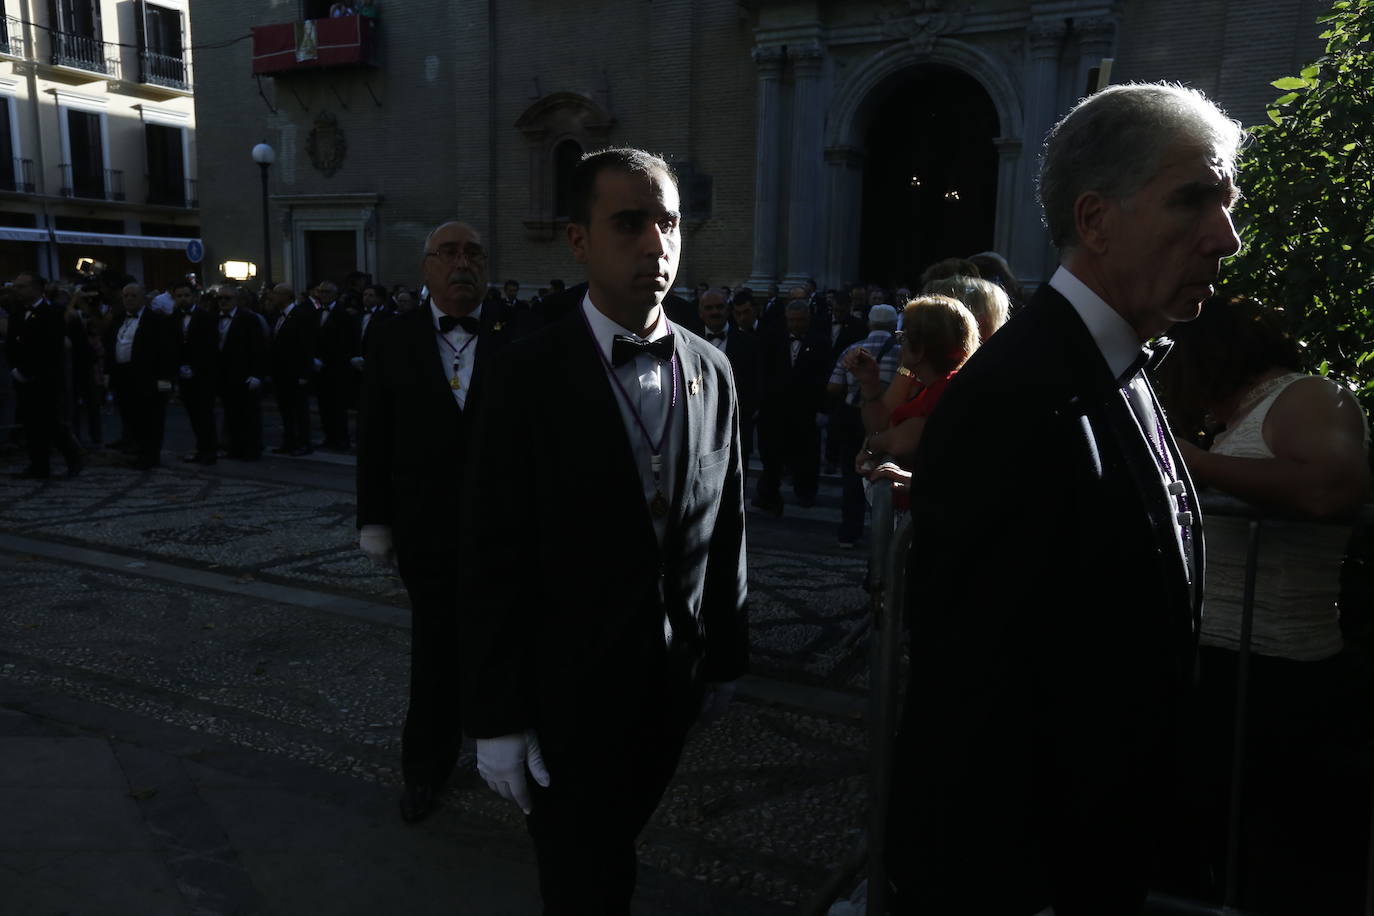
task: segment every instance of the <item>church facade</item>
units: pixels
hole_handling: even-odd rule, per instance
[[[862,280],[909,286],[927,262],[994,248],[1031,284],[1047,277],[1053,263],[1034,195],[1039,144],[1050,125],[1098,82],[1168,79],[1199,87],[1247,125],[1261,122],[1276,79],[1294,72],[1319,53],[1320,0],[874,0],[619,0],[570,6],[531,0],[380,1],[368,15],[327,19],[327,5],[308,0],[192,0],[201,65],[196,94],[201,205],[208,260],[265,259],[259,172],[248,151],[266,141],[278,155],[268,174],[267,212],[274,274],[299,286],[358,269],[385,283],[415,283],[427,229],[455,215],[484,231],[492,252],[492,283],[516,278],[526,293],[554,278],[579,279],[565,242],[567,172],[581,153],[610,145],[635,145],[663,154],[679,172],[683,201],[684,255],[680,286],[817,282],[824,288]]]

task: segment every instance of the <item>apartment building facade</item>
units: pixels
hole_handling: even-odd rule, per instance
[[[159,287],[200,268],[187,254],[200,235],[190,26],[187,0],[4,0],[0,32],[0,279],[28,269],[58,279],[108,267]]]

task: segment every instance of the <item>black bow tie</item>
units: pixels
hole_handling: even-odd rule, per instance
[[[1142,346],[1140,351],[1132,362],[1118,378],[1118,383],[1124,387],[1141,371],[1152,372],[1167,358],[1174,345],[1172,339],[1165,337],[1159,337],[1154,342],[1154,346]]]
[[[612,352],[612,362],[615,367],[620,367],[642,353],[647,354],[660,361],[668,361],[673,358],[675,346],[674,335],[669,334],[653,342],[639,340],[625,335],[615,335],[613,339]]]
[[[727,332],[710,332],[708,331],[705,336],[708,341],[722,340],[726,340],[727,336]]]
[[[462,327],[467,333],[477,335],[479,328],[478,320],[470,315],[458,317],[447,315],[440,315],[439,320],[440,332],[446,334],[450,332],[456,327]]]
[[[803,338],[799,336],[793,335],[789,338],[790,342],[803,343]]]

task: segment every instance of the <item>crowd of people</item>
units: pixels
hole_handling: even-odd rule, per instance
[[[0,389],[14,405],[14,417],[31,458],[19,477],[48,478],[54,448],[64,456],[67,476],[81,473],[83,449],[106,447],[124,455],[135,469],[160,466],[168,404],[175,400],[185,409],[196,444],[181,460],[208,465],[222,458],[257,461],[265,451],[261,399],[272,396],[280,411],[282,433],[272,452],[300,456],[319,448],[346,451],[352,448],[365,349],[372,334],[392,317],[414,310],[421,293],[400,284],[388,289],[355,272],[339,284],[325,279],[300,295],[282,283],[260,296],[240,285],[224,283],[203,287],[192,274],[162,290],[148,290],[128,276],[109,274],[49,282],[35,272],[23,272],[0,291],[0,332],[10,370]],[[119,435],[107,442],[104,416],[111,402],[120,421]],[[315,416],[324,436],[317,442],[312,431]]]
[[[904,604],[911,660],[894,754],[886,852],[891,912],[1103,916],[1139,912],[1150,884],[1213,897],[1223,844],[1214,801],[1225,796],[1237,657],[1244,546],[1239,531],[1208,518],[1215,553],[1209,562],[1195,480],[1289,518],[1276,528],[1258,578],[1253,639],[1257,762],[1248,782],[1268,845],[1315,861],[1254,860],[1249,887],[1277,912],[1352,912],[1362,882],[1350,879],[1368,830],[1368,776],[1339,769],[1373,732],[1374,667],[1342,635],[1337,603],[1347,521],[1369,494],[1369,426],[1344,386],[1302,374],[1296,347],[1267,321],[1263,305],[1214,294],[1222,263],[1240,247],[1231,218],[1242,129],[1197,90],[1154,84],[1110,87],[1079,103],[1047,136],[1038,192],[1060,266],[1027,300],[1003,258],[992,252],[930,264],[915,290],[697,287],[687,299],[672,295],[682,244],[676,180],[664,160],[633,148],[589,153],[574,172],[567,241],[588,282],[521,300],[518,281],[489,286],[482,234],[456,218],[434,228],[420,254],[421,293],[383,289],[359,275],[296,292],[279,284],[260,303],[243,288],[182,283],[155,297],[133,282],[51,287],[29,272],[7,287],[7,345],[34,477],[47,477],[54,446],[78,474],[77,415],[97,441],[103,384],[114,394],[134,467],[157,464],[167,399],[177,389],[197,437],[187,461],[255,460],[263,450],[260,399],[270,390],[282,415],[281,452],[358,448],[358,545],[376,563],[396,566],[412,602],[412,674],[402,742],[402,819],[414,824],[436,809],[466,733],[476,740],[479,775],[526,813],[547,913],[628,912],[635,881],[634,842],[672,777],[690,725],[725,708],[749,662],[744,503],[780,517],[785,477],[799,506],[813,505],[824,464],[843,474],[840,544],[854,546],[864,534],[864,481],[892,480],[914,531]],[[756,444],[762,469],[746,497],[747,461]],[[1189,441],[1202,426],[1220,432],[1207,449]],[[1341,805],[1359,813],[1322,837]],[[1179,344],[1170,362],[1162,335],[1176,326]],[[324,439],[313,442],[313,397]],[[1288,868],[1301,879],[1265,883]]]

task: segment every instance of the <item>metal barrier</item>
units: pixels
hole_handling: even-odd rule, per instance
[[[869,748],[869,812],[866,849],[861,846],[805,912],[824,913],[842,886],[854,878],[867,858],[867,914],[883,916],[889,903],[885,861],[888,801],[892,790],[894,744],[898,717],[898,682],[905,588],[906,559],[912,536],[909,517],[896,522],[892,484],[884,480],[872,486],[872,546],[869,576],[870,603]],[[1230,497],[1208,493],[1201,506],[1205,517],[1239,517],[1249,520],[1236,678],[1236,696],[1232,738],[1231,784],[1229,788],[1224,896],[1221,904],[1152,895],[1153,911],[1183,914],[1235,914],[1240,882],[1240,835],[1246,756],[1251,641],[1261,536],[1266,516],[1253,506]],[[1374,811],[1372,807],[1365,915],[1374,916]],[[1374,505],[1365,505],[1357,522],[1374,528]]]

